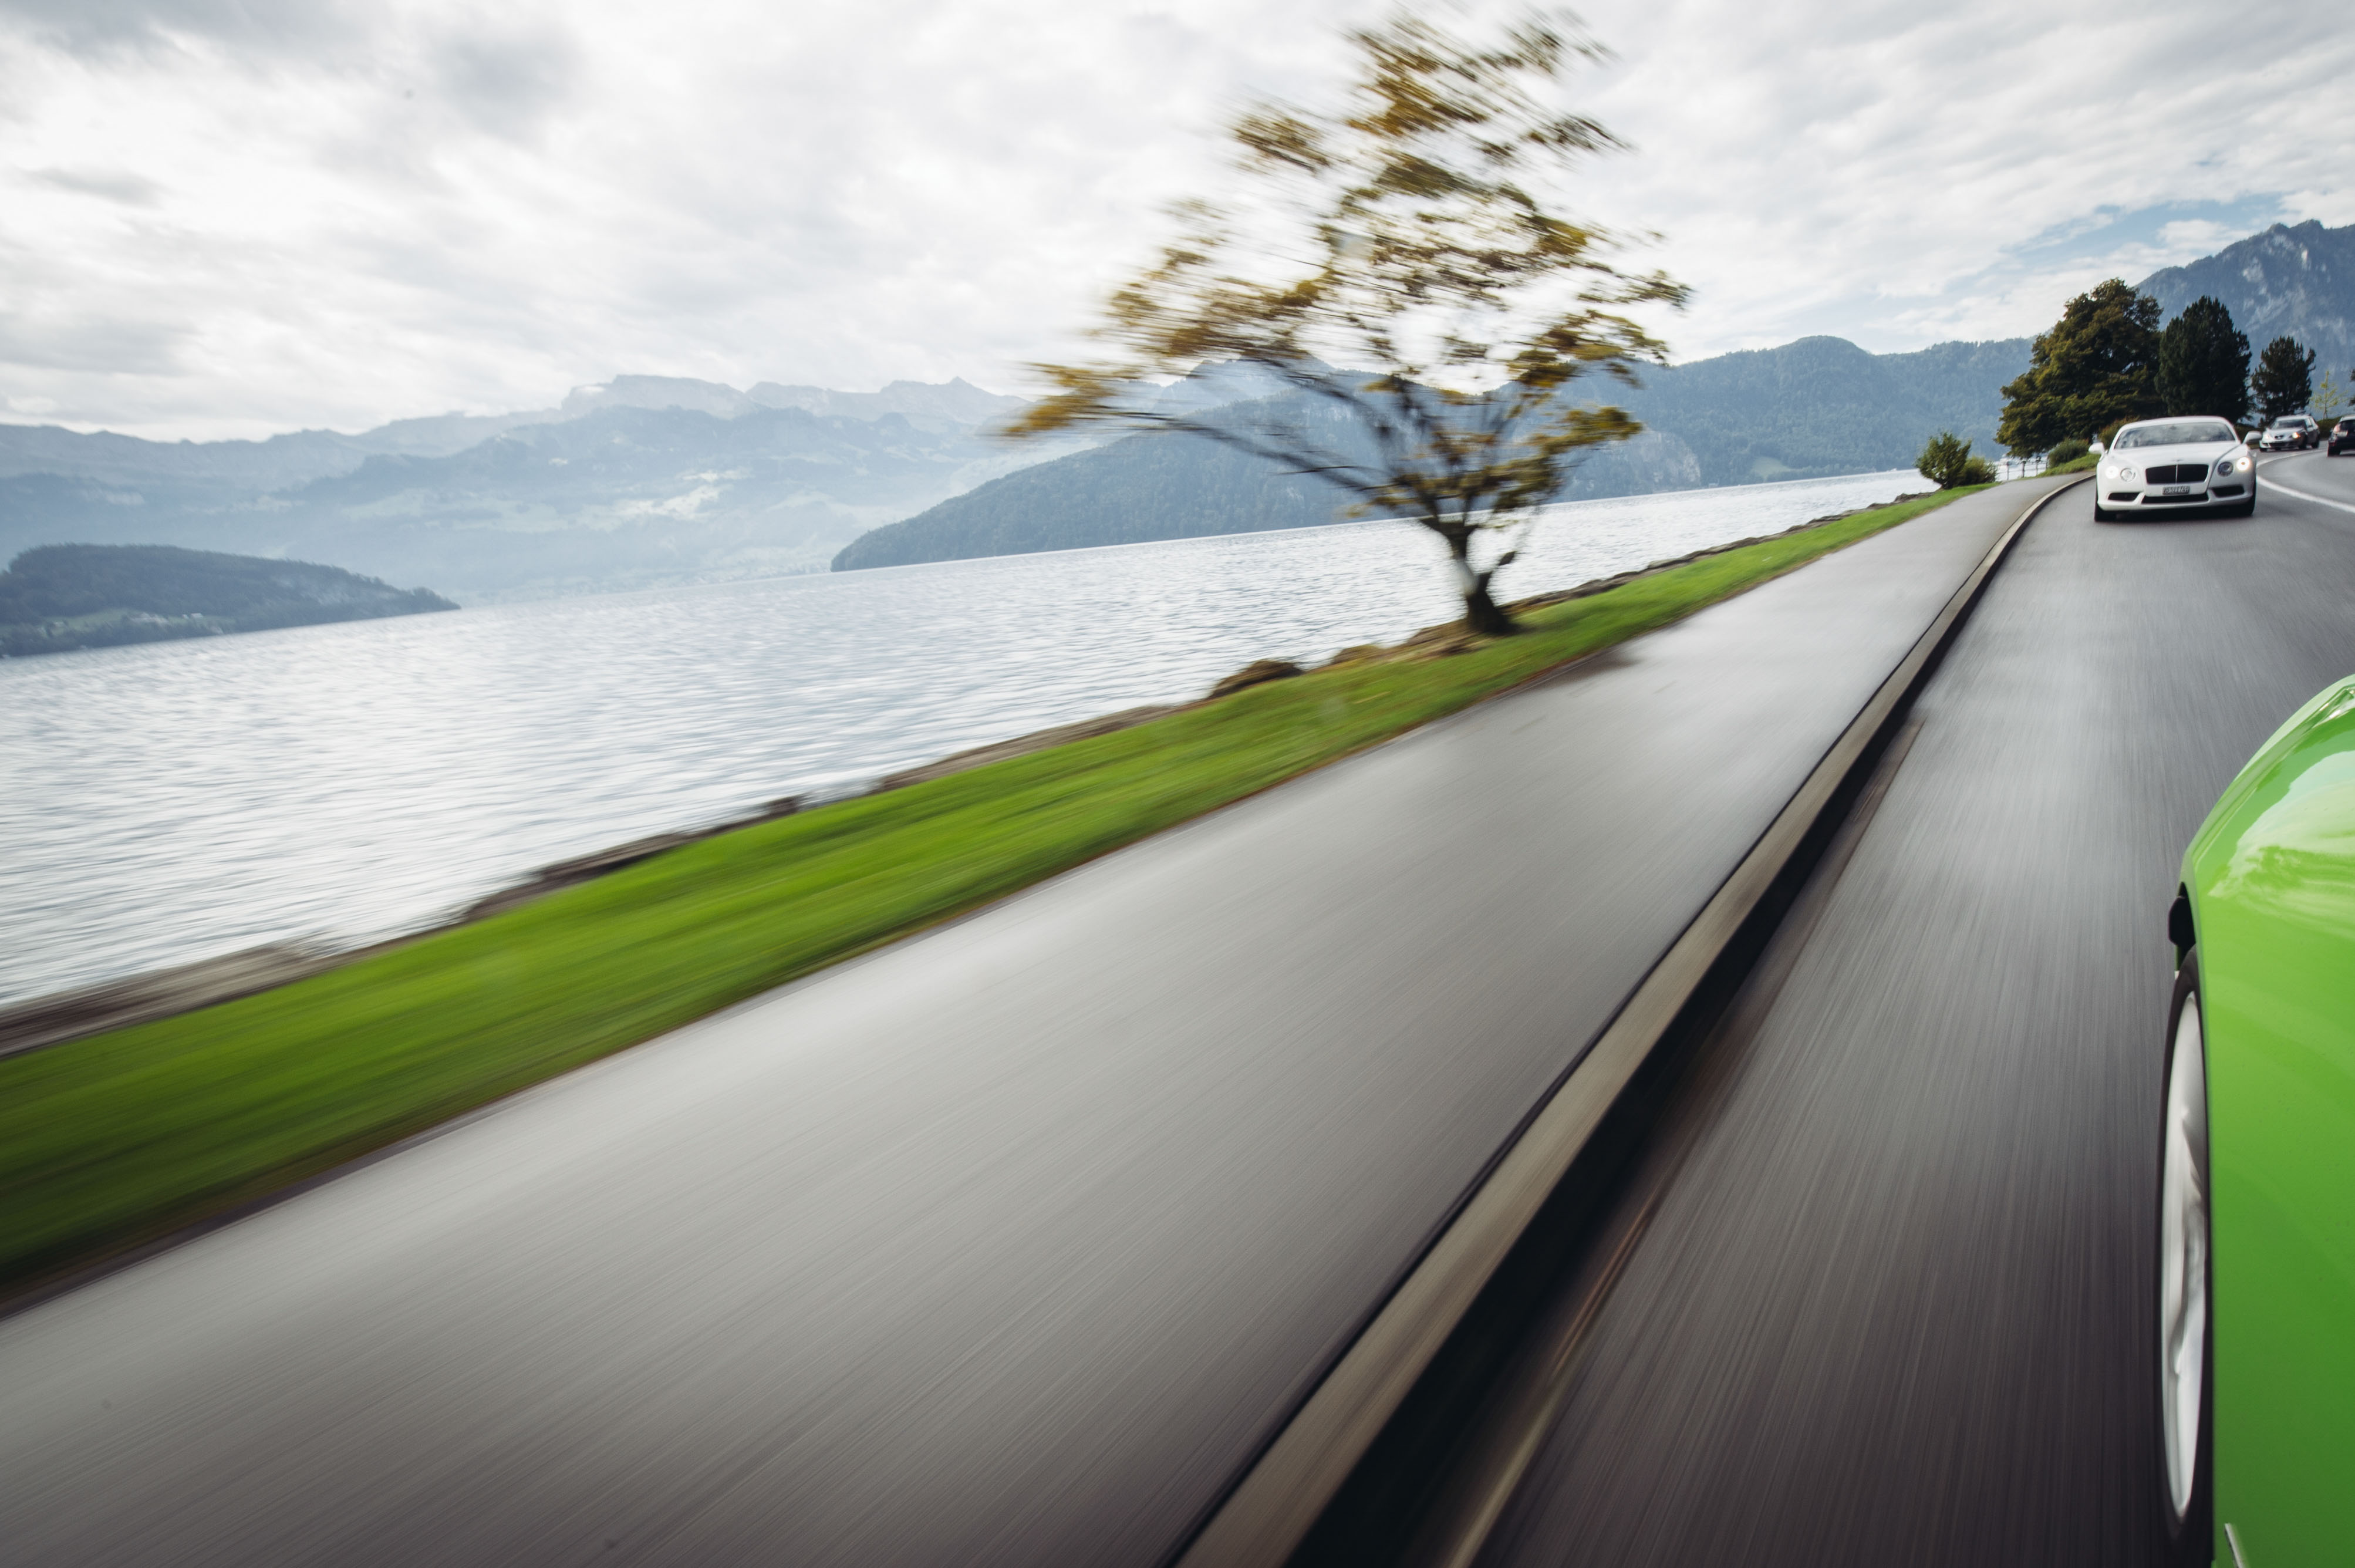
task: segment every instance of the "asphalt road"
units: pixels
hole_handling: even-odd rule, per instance
[[[0,1324],[0,1541],[20,1563],[1140,1563],[1175,1544],[1310,1387],[1534,1101],[1689,918],[2037,485],[2013,485],[1958,504],[1504,699],[1060,879],[977,916],[560,1080],[416,1147]]]
[[[2158,1509],[2152,1289],[2159,1057],[2172,956],[2164,928],[2182,848],[2223,785],[2294,707],[2355,667],[2355,461],[2302,454],[2266,462],[2254,518],[2095,525],[2083,491],[2058,502],[2030,528],[1919,704],[1919,730],[1847,859],[1771,955],[1715,1069],[1664,1131],[1657,1159],[1676,1156],[1642,1237],[1585,1337],[1558,1422],[1480,1560],[1490,1564],[2090,1565],[2155,1562]]]

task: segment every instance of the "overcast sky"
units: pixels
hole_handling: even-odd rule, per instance
[[[1251,96],[1330,100],[1346,63],[1336,29],[1385,14],[1356,0],[902,0],[451,5],[407,0],[0,0],[0,419],[199,439],[318,426],[355,430],[406,414],[548,407],[572,387],[631,371],[870,389],[901,377],[1026,390],[1022,362],[1070,353],[1097,299],[1162,233],[1161,208],[1222,179],[1211,132]],[[1589,0],[1582,12],[1618,59],[1579,79],[1580,101],[1638,149],[1585,171],[1577,206],[1596,221],[1664,235],[1653,256],[1697,290],[1692,310],[1663,325],[1679,359],[1832,332],[1881,351],[2039,331],[2073,291],[2197,256],[2276,220],[2355,221],[2345,83],[2355,71],[2355,23],[2301,6],[2265,18],[2215,5],[1757,4],[1755,0]]]

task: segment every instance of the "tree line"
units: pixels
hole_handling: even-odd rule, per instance
[[[2318,394],[2313,379],[2316,354],[2287,336],[2275,337],[2252,360],[2250,340],[2235,327],[2227,306],[2211,296],[2200,296],[2162,328],[2158,302],[2114,278],[2069,301],[2058,324],[2034,340],[2030,368],[2002,389],[2006,400],[1997,436],[2015,456],[2049,453],[2063,443],[2106,435],[2129,420],[2174,415],[2211,415],[2244,427],[2315,407],[2321,415],[2335,413],[2341,396],[2334,378],[2326,373]]]

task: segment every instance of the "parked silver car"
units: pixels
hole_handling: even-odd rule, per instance
[[[2096,472],[2094,515],[2096,521],[2115,521],[2132,514],[2149,514],[2167,508],[2224,506],[2241,517],[2253,513],[2256,496],[2254,461],[2232,426],[2219,418],[2190,417],[2139,421],[2123,426],[2100,458]]]

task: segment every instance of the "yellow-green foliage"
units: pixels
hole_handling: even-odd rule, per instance
[[[473,925],[449,930],[288,987],[204,1010],[0,1061],[0,1285],[23,1284],[158,1235],[1015,890],[1427,721],[1576,657],[1666,623],[1963,494],[1953,490],[1699,560],[1531,614],[1528,633],[1444,658],[1368,660],[1259,687],[1134,728],[716,837]]]

